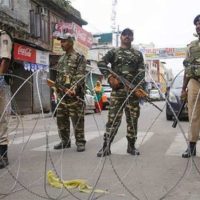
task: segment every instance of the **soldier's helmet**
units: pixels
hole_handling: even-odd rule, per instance
[[[68,32],[68,33],[61,34],[61,35],[57,37],[57,40],[70,40],[74,41],[75,40],[75,36],[72,34]]]
[[[197,15],[194,19],[194,23],[193,21],[194,25],[196,25],[197,22],[200,21],[200,15]]]

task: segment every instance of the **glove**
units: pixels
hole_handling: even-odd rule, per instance
[[[110,75],[108,78],[108,81],[112,89],[119,89],[120,87],[120,83],[119,79],[115,76],[114,75]]]
[[[142,89],[136,89],[134,93],[138,98],[143,98],[148,96],[146,92]]]

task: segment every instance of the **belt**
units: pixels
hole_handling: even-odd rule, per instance
[[[194,79],[199,82],[200,82],[200,76],[199,78],[195,77],[192,78]]]

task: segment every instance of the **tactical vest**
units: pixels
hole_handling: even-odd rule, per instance
[[[58,62],[57,69],[56,85],[61,88],[65,89],[69,88],[68,89],[72,87],[76,79],[75,80],[76,73],[78,69],[83,62],[84,60],[84,56],[80,55],[79,53],[75,52],[75,53],[67,55],[68,54],[63,54],[59,60]],[[82,84],[78,83],[80,84],[76,87],[76,95],[82,98],[84,98],[85,88],[85,81],[81,81]],[[66,93],[59,91],[60,96],[62,96]],[[66,98],[70,98],[67,96],[66,96]]]
[[[129,75],[135,76],[138,72],[138,65],[139,59],[141,55],[140,54],[137,50],[133,49],[133,48],[126,50],[119,48],[118,48],[114,50],[113,55],[114,59],[113,60],[112,66],[112,70],[116,72],[117,74],[122,75],[124,76]]]
[[[187,59],[186,57],[187,62],[189,63],[187,67],[185,68],[186,76],[190,78],[200,78],[200,41],[198,40],[193,41],[190,45],[189,44],[188,51],[189,54]]]

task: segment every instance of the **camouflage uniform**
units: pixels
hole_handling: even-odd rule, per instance
[[[200,127],[200,98],[199,94],[200,86],[200,42],[199,40],[195,40],[189,45],[188,46],[188,50],[186,59],[184,61],[186,78],[187,76],[189,79],[189,81],[187,86],[188,90],[188,104],[189,118],[191,125],[189,128],[189,140],[190,142],[194,142],[196,143],[199,137]]]
[[[7,129],[9,128],[7,127],[8,121],[8,117],[10,109],[10,106],[7,106],[8,101],[9,103],[9,98],[10,90],[9,85],[5,82],[4,77],[5,76],[0,76],[0,114],[0,145],[7,145],[8,143]],[[7,107],[6,111],[5,112],[6,105]]]
[[[6,105],[9,103],[10,95],[10,86],[6,83],[5,78],[5,76],[1,75],[0,76],[0,169],[4,168],[9,164],[8,159],[7,153],[8,151],[8,135],[7,131],[8,127],[8,119],[10,112],[11,108],[10,105]],[[2,74],[6,72],[8,70],[10,63],[12,55],[12,41],[9,35],[4,31],[0,31],[0,50],[1,48],[0,56],[1,60],[0,65],[0,73]]]
[[[132,93],[129,97],[130,92],[126,89],[122,83],[118,89],[113,89],[111,95],[111,99],[108,116],[108,121],[106,125],[106,132],[104,135],[104,139],[109,138],[110,142],[112,142],[116,134],[121,123],[123,113],[123,109],[125,109],[126,120],[127,124],[127,137],[128,141],[134,145],[137,138],[137,127],[138,119],[140,114],[139,99]],[[140,86],[138,87],[144,89],[145,85],[144,80],[145,75],[144,66],[143,56],[140,52],[133,48],[128,49],[124,49],[120,47],[120,48],[110,50],[102,59],[102,61],[98,62],[98,66],[102,73],[108,75],[108,71],[107,71],[102,68],[108,68],[107,64],[111,63],[111,70],[118,75],[124,78],[136,86],[141,82]]]
[[[56,79],[55,83],[58,88],[68,88],[75,87],[76,96],[72,97],[67,96],[67,95],[63,98],[65,94],[64,92],[58,91],[58,99],[61,100],[62,98],[61,104],[58,100],[59,105],[57,111],[57,124],[60,138],[63,143],[66,143],[70,141],[70,117],[72,122],[77,146],[81,145],[85,145],[86,141],[84,135],[84,109],[85,105],[84,103],[85,81],[85,74],[86,62],[85,58],[76,52],[71,53],[62,55],[58,62],[57,69],[58,70]]]
[[[0,76],[0,169],[4,168],[9,164],[8,159],[7,153],[8,151],[8,131],[7,133],[8,127],[8,118],[10,114],[10,104],[9,106],[7,105],[9,101],[10,95],[10,88],[7,84],[4,79],[4,76]]]

